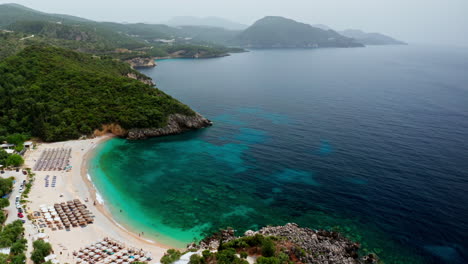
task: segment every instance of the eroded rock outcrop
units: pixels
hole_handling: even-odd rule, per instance
[[[149,78],[143,78],[134,73],[129,73],[128,72],[127,77],[134,79],[151,86],[153,86],[156,84]]]
[[[197,113],[193,116],[189,116],[178,114],[173,114],[169,116],[168,121],[166,126],[161,128],[138,128],[130,129],[127,134],[126,139],[143,139],[151,137],[156,137],[183,133],[183,132],[207,127],[212,125],[212,122],[204,117]]]
[[[154,57],[137,57],[127,60],[124,61],[128,63],[129,63],[132,68],[149,68],[157,66],[156,62]]]

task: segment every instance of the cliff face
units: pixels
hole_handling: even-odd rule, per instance
[[[189,116],[178,114],[173,114],[169,116],[168,123],[165,127],[159,128],[137,128],[129,130],[126,136],[127,139],[146,139],[144,138],[163,136],[170,135],[179,134],[186,131],[198,129],[207,127],[212,125],[212,122],[204,117],[197,113],[193,116]]]
[[[141,57],[137,57],[124,61],[130,64],[132,68],[149,68],[157,66],[156,62],[154,57],[145,58]]]
[[[134,73],[129,73],[128,72],[127,77],[134,79],[151,86],[154,86],[155,84],[152,80],[148,78],[149,79],[142,78],[138,76]]]

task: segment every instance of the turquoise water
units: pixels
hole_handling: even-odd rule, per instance
[[[468,144],[465,137],[468,133],[468,77],[465,73],[468,68],[468,50],[410,46],[406,47],[380,47],[355,49],[291,50],[267,50],[238,54],[225,58],[201,60],[167,60],[160,62],[157,68],[142,71],[155,79],[159,88],[184,102],[214,121],[213,127],[176,136],[136,141],[113,139],[99,146],[89,168],[92,179],[117,221],[135,232],[144,232],[144,237],[180,247],[221,228],[234,227],[239,233],[264,226],[296,222],[303,226],[337,230],[362,243],[363,253],[375,252],[388,263],[465,263],[467,248],[465,237],[468,232],[468,174]]]

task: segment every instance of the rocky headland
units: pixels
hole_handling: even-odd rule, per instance
[[[155,61],[156,58],[154,57],[136,57],[131,59],[125,60],[132,68],[149,68],[157,66],[156,62]]]
[[[151,137],[155,137],[179,134],[187,131],[194,130],[207,127],[212,125],[212,122],[201,115],[197,113],[193,116],[189,116],[180,114],[173,114],[169,116],[168,121],[166,126],[161,128],[134,128],[129,130],[125,137],[128,139],[143,139]]]
[[[376,255],[372,254],[364,256],[359,255],[360,244],[343,237],[340,233],[322,230],[314,230],[307,228],[302,228],[293,223],[289,223],[283,226],[271,226],[265,227],[257,231],[246,231],[243,237],[235,237],[233,229],[224,230],[216,234],[201,241],[198,245],[194,243],[188,245],[186,249],[199,251],[208,250],[220,250],[220,245],[239,244],[236,240],[243,239],[245,240],[260,235],[265,238],[272,237],[276,238],[276,248],[282,248],[282,253],[286,254],[293,263],[344,264],[354,264],[377,263],[378,259]],[[250,252],[250,255],[255,258],[261,257],[261,253],[252,248],[243,248],[242,251]]]

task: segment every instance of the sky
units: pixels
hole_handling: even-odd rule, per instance
[[[0,3],[14,2],[40,11],[67,14],[78,16],[99,21],[160,23],[166,21],[175,16],[196,16],[200,17],[217,16],[248,25],[265,16],[270,15],[284,16],[302,22],[312,24],[325,24],[336,30],[341,30],[350,28],[363,30],[369,32],[380,32],[410,43],[443,44],[449,44],[461,46],[468,46],[468,0],[79,0],[14,0],[6,1],[0,0]]]

